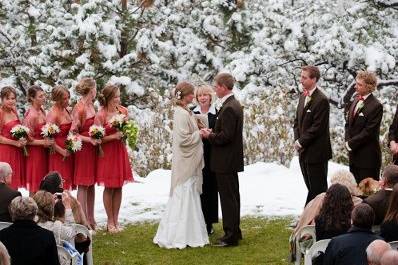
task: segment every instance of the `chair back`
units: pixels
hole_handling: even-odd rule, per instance
[[[393,250],[398,250],[398,241],[393,241],[388,243],[390,244],[390,245]]]
[[[93,265],[93,261],[92,248],[93,243],[92,234],[90,230],[88,230],[88,228],[82,225],[78,224],[73,224],[74,233],[75,235],[80,234],[82,234],[89,238],[91,242],[89,246],[89,250],[86,255],[87,265]]]
[[[8,227],[13,223],[9,222],[0,222],[0,230],[1,230]]]
[[[300,265],[301,263],[302,254],[305,254],[306,250],[311,247],[314,242],[316,241],[315,226],[316,225],[309,225],[303,227],[297,232],[297,236],[295,240],[296,240],[295,244],[296,248],[296,256],[295,265]],[[312,239],[312,243],[305,247],[301,247],[302,243],[301,245],[300,239],[305,235],[309,235]]]
[[[328,245],[331,240],[332,239],[325,239],[315,242],[311,247],[311,248],[306,251],[304,261],[304,265],[312,265],[312,258],[319,252],[325,253],[323,252],[325,252]]]

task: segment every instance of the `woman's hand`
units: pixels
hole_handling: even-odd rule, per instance
[[[67,158],[66,157],[70,156],[70,152],[68,150],[64,149],[62,149],[61,151],[60,149],[60,153],[63,157]]]
[[[26,146],[27,142],[28,141],[24,138],[22,138],[17,141],[16,142],[15,146],[19,148],[22,148]]]
[[[112,135],[114,140],[118,140],[122,139],[123,135],[122,132],[119,131],[117,132],[116,133]]]
[[[55,143],[54,139],[45,138],[43,141],[43,146],[48,147],[53,146]]]

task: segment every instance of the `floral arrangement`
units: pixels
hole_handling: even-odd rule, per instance
[[[94,139],[100,140],[101,139],[105,136],[105,128],[101,126],[95,125],[91,125],[89,129],[89,136]],[[101,145],[98,145],[98,150],[99,156],[103,156],[103,151]]]
[[[126,115],[122,114],[117,114],[110,119],[111,126],[117,129],[123,133],[123,137],[127,142],[130,148],[134,149],[136,145],[137,141],[139,128],[138,127],[136,123],[132,120],[127,120],[127,119]]]
[[[17,139],[15,140],[25,139],[27,138],[30,132],[30,129],[27,127],[19,124],[13,127],[10,132],[13,138]],[[25,156],[28,156],[28,153],[26,148],[24,145],[23,150],[23,152]]]
[[[57,133],[58,134],[60,131],[60,129],[56,124],[52,123],[46,123],[41,129],[41,135],[45,138],[53,139]],[[54,150],[52,146],[50,146],[50,154],[53,154],[54,152]]]
[[[76,135],[70,132],[67,137],[65,143],[65,147],[68,152],[73,153],[74,153],[81,150],[82,148],[82,142],[80,138]],[[64,157],[64,161],[65,159],[67,157]]]

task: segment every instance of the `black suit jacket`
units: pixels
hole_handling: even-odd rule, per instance
[[[335,237],[331,240],[325,252],[324,261],[323,265],[361,265],[368,264],[367,261],[366,249],[370,243],[377,239],[381,239],[375,235],[369,230],[362,229],[354,227],[349,230],[348,233]]]
[[[295,141],[298,140],[302,147],[299,153],[300,159],[308,163],[317,163],[324,162],[332,158],[332,153],[329,130],[329,114],[330,108],[328,99],[317,87],[312,95],[310,100],[304,108],[305,98],[304,94],[300,96],[295,118],[294,123],[294,133]]]
[[[12,221],[9,213],[9,208],[10,203],[15,197],[20,196],[22,196],[20,192],[13,189],[4,183],[0,183],[0,221],[3,222],[10,222]]]
[[[388,142],[388,146],[391,141],[393,141],[398,142],[398,107],[397,105],[396,111],[394,116],[393,121],[389,128]]]
[[[60,265],[59,261],[56,243],[53,232],[50,231],[39,226],[33,221],[23,220],[25,221],[17,221],[10,226],[0,231],[0,241],[4,244],[8,251],[12,261],[12,265]]]
[[[349,152],[350,165],[362,168],[380,168],[381,164],[381,151],[379,142],[380,128],[383,112],[383,107],[379,101],[371,93],[364,102],[364,105],[362,109],[358,110],[354,117],[353,113],[358,100],[354,100],[350,107],[346,118],[345,133],[345,139],[352,151]]]
[[[208,139],[212,146],[211,165],[211,171],[218,173],[234,173],[243,171],[244,166],[243,149],[243,110],[238,100],[236,100],[234,96],[230,96],[224,103],[219,112],[213,133],[211,133]]]
[[[364,199],[364,203],[366,203],[372,207],[375,213],[375,219],[374,224],[376,225],[380,225],[384,219],[387,212],[388,207],[390,198],[392,191],[386,190],[381,190],[376,193]]]

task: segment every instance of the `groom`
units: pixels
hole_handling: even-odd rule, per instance
[[[214,89],[218,98],[220,99],[222,103],[215,126],[214,131],[203,129],[201,133],[203,137],[208,139],[212,146],[211,169],[215,173],[220,197],[223,220],[223,229],[225,234],[216,246],[225,247],[238,245],[238,241],[242,239],[242,234],[240,228],[240,201],[238,172],[243,171],[243,139],[242,135],[243,127],[243,110],[238,100],[236,100],[232,91],[235,81],[234,77],[227,73],[220,73],[215,78],[215,84]]]

